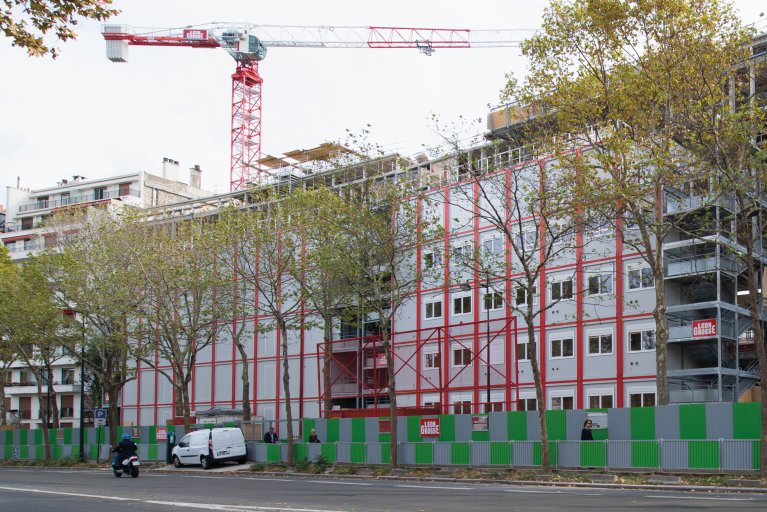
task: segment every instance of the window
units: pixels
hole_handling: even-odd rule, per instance
[[[438,352],[435,350],[431,351],[431,350],[424,353],[424,369],[436,369],[440,368],[440,361]]]
[[[571,336],[564,337],[552,338],[550,341],[551,351],[550,349],[551,358],[569,358],[574,356],[574,346],[573,337]]]
[[[489,293],[485,293],[483,297],[484,309],[486,311],[492,311],[501,309],[503,306],[503,297],[501,292],[496,291],[492,291]]]
[[[471,298],[470,294],[465,296],[455,297],[453,299],[453,314],[456,315],[468,314],[472,312],[471,303]]]
[[[604,409],[613,407],[613,396],[610,394],[606,394],[602,395],[589,395],[589,409]]]
[[[573,297],[573,287],[572,278],[568,278],[568,279],[560,281],[556,281],[551,283],[551,288],[550,292],[552,301],[570,299]]]
[[[453,403],[454,414],[471,414],[471,401],[467,400],[460,400]]]
[[[61,205],[66,205],[70,204],[70,193],[68,192],[64,192],[66,193],[62,193],[60,197]]]
[[[470,349],[459,345],[453,347],[453,366],[455,367],[468,366],[471,362],[472,353]]]
[[[635,290],[655,287],[654,286],[654,276],[650,267],[642,266],[644,267],[630,267],[628,271],[629,290]]]
[[[527,338],[519,338],[517,345],[517,361],[526,361],[530,360],[533,349],[533,345],[529,342]]]
[[[520,284],[515,284],[515,302],[517,306],[527,305],[527,289],[524,285]],[[532,291],[534,297],[538,291],[534,285]]]
[[[36,200],[36,208],[40,209],[44,208],[48,208],[49,204],[49,196],[39,196]]]
[[[629,332],[629,351],[633,352],[650,351],[655,350],[655,329],[647,329],[645,330],[641,330]]]
[[[598,355],[613,354],[613,338],[611,333],[607,334],[601,334],[591,335],[588,337],[589,349],[589,355]]]
[[[70,385],[75,383],[75,369],[62,369],[62,376],[61,383],[66,385]]]
[[[629,399],[630,407],[650,407],[655,406],[655,392],[639,392],[637,393],[629,393]]]
[[[612,271],[607,272],[601,272],[597,274],[591,274],[588,278],[588,295],[594,295],[609,294],[613,292],[613,282]]]
[[[533,229],[521,229],[518,227],[512,227],[512,242],[514,245],[512,252],[517,252],[524,258],[528,257],[535,249],[537,240],[536,231]]]
[[[425,270],[427,270],[441,266],[442,262],[441,253],[437,250],[429,250],[423,252],[423,266]]]
[[[33,217],[29,217],[25,218],[21,218],[21,229],[24,230],[28,230],[33,228],[33,221],[34,221]]]
[[[119,196],[125,196],[130,195],[130,183],[120,183],[119,186]]]
[[[452,252],[453,260],[458,263],[466,263],[471,261],[472,255],[472,242],[469,240],[458,243],[452,247]]]
[[[553,396],[551,399],[551,410],[572,410],[574,407],[574,401],[572,396]]]
[[[533,411],[537,409],[537,402],[536,398],[519,398],[517,405],[517,411]]]
[[[425,319],[442,318],[442,301],[435,301],[431,302],[425,302]]]
[[[490,238],[485,239],[482,243],[483,249],[486,254],[499,255],[503,254],[503,239],[497,236],[496,237]]]
[[[105,195],[106,189],[103,187],[97,187],[99,188],[94,188],[94,199],[96,200],[100,200],[105,199]]]

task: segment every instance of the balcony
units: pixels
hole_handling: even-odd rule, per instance
[[[68,206],[112,199],[129,196],[140,197],[139,191],[134,189],[120,191],[119,190],[111,191],[105,191],[101,194],[95,194],[83,195],[53,200],[37,201],[33,203],[24,204],[19,207],[19,213],[24,213],[39,210],[53,209]]]
[[[32,243],[24,244],[20,246],[16,244],[12,246],[6,246],[10,254],[19,253],[27,253],[40,250],[44,250],[45,246],[44,242],[34,242]]]

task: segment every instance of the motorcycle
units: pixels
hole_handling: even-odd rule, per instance
[[[122,463],[117,465],[113,464],[113,468],[114,476],[118,478],[124,474],[129,475],[133,478],[137,478],[139,475],[140,459],[135,455],[123,459]]]

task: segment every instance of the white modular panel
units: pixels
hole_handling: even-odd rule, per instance
[[[122,421],[122,425],[134,425],[138,424],[138,416],[136,408],[121,408]]]
[[[155,407],[141,407],[139,417],[138,426],[150,426],[155,425]]]
[[[230,402],[232,399],[232,376],[233,365],[229,364],[219,364],[215,366],[215,389],[214,402]],[[239,380],[236,375],[234,380],[239,381]]]
[[[137,380],[133,379],[125,384],[122,390],[123,404],[124,406],[128,406],[137,404]]]
[[[194,402],[197,404],[211,401],[211,379],[212,373],[210,365],[200,366],[198,365],[196,368],[193,381],[194,389]]]
[[[155,374],[154,370],[142,370],[140,373],[140,400],[142,404],[155,404]]]
[[[275,375],[275,361],[270,361],[268,362],[259,362],[257,368],[257,394],[256,398],[260,400],[267,399],[274,399],[276,396],[275,384],[276,386]]]
[[[165,404],[172,403],[173,399],[173,387],[171,382],[162,374],[158,374],[157,379],[157,400],[158,404]]]

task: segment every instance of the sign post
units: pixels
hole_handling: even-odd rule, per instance
[[[101,446],[101,437],[102,427],[106,424],[107,414],[107,408],[98,408],[94,410],[94,423],[97,429],[97,450],[96,461],[97,465],[99,462]]]

